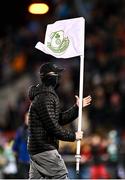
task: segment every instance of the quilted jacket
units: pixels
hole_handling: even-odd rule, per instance
[[[36,86],[32,86],[29,91],[29,97],[31,101],[31,104],[29,110],[29,115],[28,136],[28,150],[30,154],[31,155],[32,155],[45,151],[56,149],[58,149],[59,145],[59,140],[66,141],[75,141],[75,132],[65,128],[62,126],[71,122],[78,117],[78,109],[77,105],[75,105],[68,110],[64,112],[61,112],[60,107],[59,99],[53,87],[51,86],[47,87],[43,84],[39,84]]]

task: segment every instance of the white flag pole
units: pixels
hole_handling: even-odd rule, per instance
[[[78,131],[81,131],[82,125],[82,106],[83,92],[83,83],[84,69],[84,56],[82,56],[84,55],[80,56],[80,80],[79,85],[80,83],[79,88],[79,99],[80,97],[79,107],[78,122]],[[80,152],[80,148],[81,140],[78,140],[77,143],[76,156],[75,154],[76,160],[76,173],[79,174],[79,166],[81,157]]]
[[[84,41],[85,37],[84,39],[85,35],[85,21],[84,23],[83,38],[82,36],[83,40],[83,55],[80,56],[80,74],[79,89],[79,99],[80,99],[79,103],[79,107],[78,120],[78,131],[81,131],[82,127],[82,114],[83,102],[82,104],[83,96],[83,88],[84,72]],[[76,160],[76,173],[79,174],[79,168],[81,157],[80,152],[81,140],[79,140],[77,141],[76,156],[75,154]]]

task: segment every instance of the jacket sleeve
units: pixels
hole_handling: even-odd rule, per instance
[[[75,103],[75,105],[66,111],[60,113],[59,116],[59,121],[60,125],[65,125],[72,122],[74,120],[78,117],[78,107]]]
[[[55,103],[54,98],[51,97],[53,96],[49,96],[48,94],[48,96],[41,99],[40,102],[40,109],[39,113],[41,113],[40,116],[42,117],[42,121],[43,125],[47,132],[48,133],[55,136],[58,140],[67,141],[75,141],[75,132],[71,131],[67,129],[64,129],[59,123],[59,114],[55,114],[54,107],[55,107]]]

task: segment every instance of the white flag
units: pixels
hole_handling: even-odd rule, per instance
[[[83,17],[78,17],[80,18],[75,18],[64,20],[56,21],[56,22],[52,24],[48,24],[45,36],[45,40],[44,45],[42,42],[38,42],[35,47],[36,48],[42,51],[47,54],[51,55],[57,58],[68,58],[83,55],[84,51],[84,31],[85,21]]]

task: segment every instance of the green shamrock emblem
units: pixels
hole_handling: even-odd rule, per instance
[[[69,45],[69,41],[68,37],[64,37],[64,31],[60,30],[61,31],[52,32],[50,36],[51,40],[50,42],[47,42],[47,47],[52,51],[55,53],[57,53],[61,55],[62,54],[63,54],[68,47]]]

